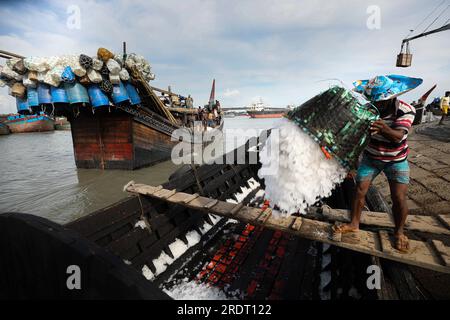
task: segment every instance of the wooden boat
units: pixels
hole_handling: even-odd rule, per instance
[[[54,131],[54,120],[49,116],[45,114],[38,114],[34,115],[22,115],[10,116],[5,122],[12,134],[13,133],[18,133],[39,132]]]
[[[235,291],[241,292],[240,299],[414,299],[433,298],[414,277],[405,265],[358,252],[344,239],[341,245],[329,245],[323,238],[316,241],[295,236],[295,227],[300,231],[306,226],[324,225],[323,217],[311,216],[301,224],[275,225],[269,215],[261,215],[265,203],[261,193],[264,186],[257,176],[259,164],[249,164],[248,160],[255,156],[248,144],[233,152],[237,154],[244,148],[247,162],[243,164],[215,164],[196,167],[184,166],[177,171],[160,187],[142,192],[137,184],[129,184],[126,188],[134,191],[132,196],[61,227],[42,218],[18,214],[0,215],[0,297],[51,297],[144,298],[157,299],[170,298],[161,288],[169,292],[185,278],[219,288],[231,297]],[[76,264],[82,266],[92,280],[84,286],[82,291],[65,290],[66,274],[60,265]],[[332,208],[348,209],[355,183],[347,179],[328,199],[322,199]],[[380,267],[381,290],[368,290],[366,268],[374,265]],[[369,210],[386,212],[388,208],[376,190],[371,188],[368,199]],[[218,218],[205,212],[221,213],[220,209],[236,216],[231,220]],[[162,254],[170,261],[162,272],[155,264]],[[187,249],[182,255],[172,249],[175,242],[184,243]],[[240,210],[260,210],[256,218],[250,213],[245,219],[241,217]],[[366,221],[370,229],[377,228],[373,221]],[[198,242],[192,243],[191,234],[196,234]],[[43,279],[47,285],[41,285],[35,279]],[[202,206],[193,205],[202,198]],[[145,281],[143,271],[152,281]],[[337,220],[328,214],[328,221]],[[28,268],[31,263],[37,268]],[[381,219],[378,224],[387,222]],[[15,249],[10,250],[12,242]]]
[[[0,135],[6,135],[10,134],[10,131],[7,125],[3,123],[0,123]]]
[[[180,141],[173,141],[172,134],[175,130],[191,127],[197,111],[195,108],[176,108],[164,105],[160,98],[156,94],[157,90],[167,94],[178,95],[172,92],[152,87],[144,80],[140,74],[135,73],[136,85],[141,101],[140,105],[131,105],[127,102],[113,105],[108,108],[98,108],[94,114],[90,108],[80,107],[78,113],[69,112],[65,114],[71,123],[72,137],[77,168],[124,169],[131,170],[151,165],[170,159],[172,148]],[[214,129],[222,130],[223,122]]]
[[[415,105],[413,105],[416,111],[414,120],[413,121],[413,125],[421,124],[423,116],[426,103],[428,97],[431,93],[436,87],[438,85],[435,85],[432,87],[422,96],[421,97]]]
[[[128,81],[115,84],[109,98],[103,92],[94,98],[89,95],[90,89],[100,91],[99,85],[90,84],[85,86],[78,82],[50,88],[47,84],[42,86],[42,101],[38,99],[31,107],[31,112],[42,110],[66,117],[70,123],[73,143],[75,163],[78,168],[123,169],[131,170],[153,164],[170,159],[172,147],[179,141],[172,141],[172,133],[176,130],[182,128],[190,128],[198,109],[190,108],[177,108],[181,99],[188,101],[190,97],[185,98],[178,94],[150,86],[139,70],[135,67],[129,70],[131,77]],[[2,51],[2,56],[7,59],[24,57],[10,52]],[[45,130],[48,126],[38,126],[36,122],[32,130]],[[223,122],[214,129],[222,130]],[[214,82],[210,97],[214,97]],[[126,46],[124,42],[124,57],[126,54]],[[98,104],[94,103],[94,99],[99,99]],[[24,112],[30,112],[28,106]],[[162,96],[158,96],[155,92],[159,92]],[[21,126],[18,130],[25,129]],[[210,142],[199,142],[205,144]],[[167,105],[163,101],[167,101]]]
[[[71,130],[70,124],[67,119],[68,118],[62,117],[56,117],[55,120],[55,130]]]

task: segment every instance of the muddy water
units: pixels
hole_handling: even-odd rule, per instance
[[[77,169],[75,165],[70,131],[56,131],[48,133],[38,133],[16,134],[5,136],[0,136],[0,212],[22,212],[42,216],[59,223],[66,223],[91,212],[109,205],[127,196],[122,189],[125,184],[131,180],[155,185],[165,182],[178,166],[169,161],[158,164],[154,166],[133,171],[113,170]],[[250,119],[245,117],[225,119],[225,129],[232,129],[245,128],[266,129],[271,127],[277,123],[278,119]],[[234,144],[229,141],[225,141],[230,146]]]

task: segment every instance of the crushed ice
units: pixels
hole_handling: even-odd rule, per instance
[[[281,215],[288,215],[297,212],[304,213],[307,207],[314,204],[321,198],[329,196],[336,185],[342,182],[346,175],[346,170],[334,159],[327,159],[316,142],[295,124],[284,118],[279,127],[279,152],[275,153],[276,147],[276,140],[271,134],[265,147],[272,152],[260,152],[260,160],[263,166],[258,173],[259,177],[265,179],[265,187],[266,199],[270,200],[271,206],[277,205]],[[275,167],[279,168],[273,172],[264,172],[264,168]]]

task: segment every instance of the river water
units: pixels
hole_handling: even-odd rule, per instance
[[[112,204],[129,195],[123,191],[123,186],[131,180],[141,183],[156,185],[165,182],[178,167],[170,161],[163,162],[153,166],[132,171],[118,170],[77,169],[75,165],[71,135],[70,131],[55,131],[46,133],[28,133],[0,136],[0,212],[17,212],[28,213],[45,217],[58,223],[65,223]],[[276,125],[280,119],[251,119],[244,116],[234,118],[226,118],[224,126],[227,148],[237,143],[229,140],[226,132],[232,129],[267,129]]]

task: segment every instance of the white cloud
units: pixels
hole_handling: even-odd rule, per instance
[[[229,89],[227,88],[223,94],[224,97],[234,97],[239,96],[240,92],[239,90],[235,89]]]

